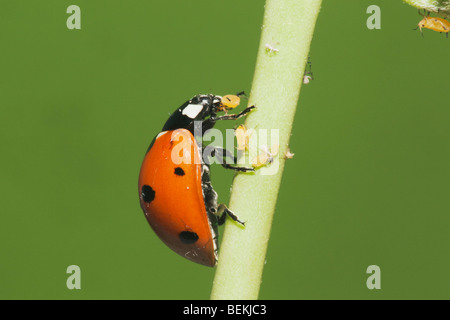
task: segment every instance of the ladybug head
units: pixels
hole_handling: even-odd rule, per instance
[[[240,97],[244,93],[240,93],[236,95],[215,96],[217,95],[198,95],[194,97],[190,102],[193,103],[203,105],[202,113],[206,115],[209,114],[222,111],[227,111],[236,108],[240,103]]]
[[[214,113],[219,110],[220,102],[222,97],[213,95],[211,94],[205,95],[201,94],[203,95],[197,95],[192,98],[189,102],[188,106],[193,104],[194,105],[202,106],[201,112],[202,118]]]

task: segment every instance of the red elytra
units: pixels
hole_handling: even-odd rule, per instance
[[[140,203],[149,224],[161,240],[175,252],[188,259],[207,266],[215,266],[217,258],[216,234],[208,219],[202,189],[202,165],[199,148],[191,132],[185,129],[179,129],[171,131],[166,131],[158,135],[143,161],[139,177]]]

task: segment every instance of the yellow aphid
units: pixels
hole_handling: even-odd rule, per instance
[[[288,148],[285,154],[285,158],[287,159],[291,159],[293,158],[295,154],[293,153],[291,153],[290,148]]]
[[[279,149],[279,145],[278,144],[274,144],[269,152],[266,146],[261,147],[261,152],[254,158],[252,162],[252,166],[255,168],[259,168],[264,166],[269,165],[274,161],[274,157],[278,154]]]
[[[250,136],[247,129],[246,129],[245,125],[241,124],[235,129],[235,133],[237,142],[237,150],[241,151],[248,150]]]
[[[236,108],[240,103],[240,97],[237,95],[226,95],[221,98],[220,106],[218,110],[228,110]]]
[[[420,21],[417,28],[415,29],[419,28],[423,36],[422,29],[422,28],[426,28],[437,32],[442,32],[446,33],[446,37],[448,38],[448,34],[450,30],[450,22],[442,18],[434,17],[430,17],[429,14],[426,16],[421,14],[424,18]]]

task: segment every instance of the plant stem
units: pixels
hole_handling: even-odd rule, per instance
[[[402,0],[406,3],[419,9],[424,9],[430,12],[441,13],[445,15],[449,15],[450,13],[450,0]]]
[[[241,220],[246,221],[246,227],[242,228],[232,221],[227,221],[221,246],[219,260],[212,291],[211,299],[257,299],[259,291],[273,216],[285,161],[284,155],[287,150],[301,85],[316,21],[322,0],[267,0],[255,72],[248,105],[254,105],[258,108],[250,114],[246,120],[246,128],[255,128],[257,133],[259,129],[279,129],[279,153],[270,167],[257,170],[255,174],[237,174],[233,182],[229,208],[238,215]],[[279,168],[275,174],[264,174],[264,169]]]

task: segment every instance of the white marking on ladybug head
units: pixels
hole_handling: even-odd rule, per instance
[[[192,119],[196,118],[203,108],[203,105],[201,104],[188,104],[182,111],[182,115],[185,115]]]

